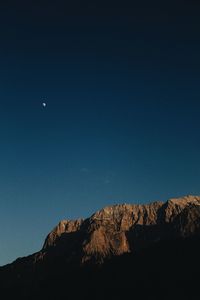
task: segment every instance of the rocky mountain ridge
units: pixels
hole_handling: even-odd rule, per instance
[[[90,263],[101,263],[106,259],[113,256],[131,252],[146,247],[158,241],[180,237],[188,236],[199,232],[200,202],[200,196],[193,196],[189,195],[181,198],[173,198],[165,202],[159,201],[147,204],[121,204],[106,207],[96,212],[90,217],[86,219],[70,220],[62,220],[48,235],[43,246],[42,250],[35,254],[34,261],[38,261],[61,255],[65,256],[66,260],[70,262],[76,261],[81,264]]]
[[[105,207],[86,219],[70,220],[63,220],[49,233],[41,250],[27,257],[17,259],[13,263],[0,268],[0,284],[2,297],[9,300],[17,298],[22,299],[78,299],[92,300],[109,299],[155,299],[181,299],[185,300],[192,299],[196,300],[199,293],[199,271],[200,265],[199,261],[200,243],[200,196],[187,196],[176,199],[171,199],[166,202],[159,201],[142,205],[121,204]]]

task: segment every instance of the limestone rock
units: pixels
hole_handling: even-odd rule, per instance
[[[165,221],[167,222],[171,222],[185,207],[191,204],[200,205],[200,196],[193,196],[189,195],[182,198],[173,198],[167,201],[166,205],[165,214]]]
[[[49,247],[57,245],[56,244],[56,242],[63,233],[68,233],[75,232],[79,230],[82,223],[83,223],[83,219],[80,219],[76,220],[66,220],[60,221],[58,225],[49,233],[46,239],[44,244],[43,249],[45,249]]]

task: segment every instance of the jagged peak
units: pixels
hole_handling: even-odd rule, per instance
[[[171,204],[176,205],[183,207],[190,203],[199,204],[200,206],[200,196],[188,195],[185,196],[176,198],[170,198],[167,202],[159,201],[155,201],[143,204],[126,204],[128,203],[115,204],[107,206],[99,210],[92,214],[92,216],[88,218],[91,219],[103,219],[103,218],[107,219],[112,218],[116,216],[117,217],[124,214],[124,213],[138,211],[144,211],[147,209],[158,209],[164,204],[168,206]],[[84,221],[84,219],[80,218],[78,219],[71,220],[65,219],[60,221],[50,233],[49,235],[55,233],[59,235],[63,232],[72,232],[77,230],[81,225]]]
[[[60,237],[63,233],[67,233],[74,232],[80,229],[81,224],[83,223],[84,219],[78,218],[80,219],[72,220],[63,220],[59,222],[57,226],[55,226],[53,230],[49,233],[45,241],[43,248],[44,249],[55,244],[56,239]]]
[[[200,196],[191,195],[187,195],[185,196],[176,198],[172,198],[167,201],[178,205],[186,205],[190,203],[200,204]]]
[[[59,222],[58,225],[55,226],[51,233],[54,232],[56,232],[58,234],[62,234],[64,232],[72,232],[78,230],[76,229],[80,227],[80,226],[84,220],[84,219],[79,218],[79,219],[72,220],[68,220],[66,219]]]
[[[91,218],[95,218],[98,216],[102,216],[104,215],[110,217],[108,216],[113,216],[113,214],[118,213],[125,213],[128,211],[132,212],[132,211],[136,209],[140,209],[152,207],[159,207],[163,205],[165,203],[162,201],[155,201],[153,202],[152,202],[144,204],[126,204],[128,203],[117,204],[106,206],[103,208],[95,212],[91,217]]]
[[[200,205],[200,196],[187,195],[182,197],[176,198],[172,198],[167,201],[165,205],[165,221],[170,222],[184,209],[188,206],[191,205]]]

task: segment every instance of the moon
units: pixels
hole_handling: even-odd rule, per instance
[[[44,102],[42,104],[43,107],[46,107],[47,104]]]

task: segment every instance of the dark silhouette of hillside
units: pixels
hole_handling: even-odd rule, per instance
[[[1,293],[5,299],[46,299],[72,299],[139,299],[199,299],[200,245],[200,239],[192,238],[182,239],[164,242],[160,242],[155,245],[132,254],[126,254],[110,259],[100,266],[93,265],[81,267],[67,264],[63,258],[58,257],[50,263],[38,265],[34,268],[20,265],[13,269],[11,275],[10,270],[4,270],[1,274]],[[18,275],[19,270],[22,275],[20,278]]]

